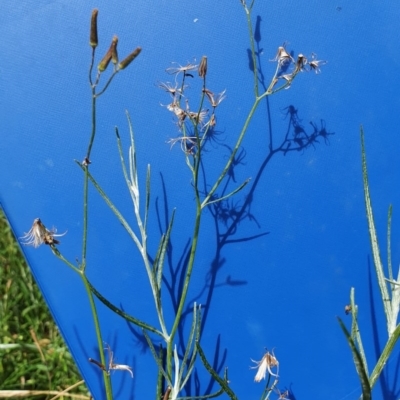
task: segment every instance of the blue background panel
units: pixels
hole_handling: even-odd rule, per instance
[[[400,205],[398,155],[400,138],[395,118],[400,108],[399,85],[395,75],[400,65],[398,26],[400,11],[396,2],[328,1],[286,2],[257,0],[253,12],[254,27],[259,20],[260,66],[267,85],[274,72],[276,49],[286,41],[288,50],[327,61],[319,75],[300,73],[289,90],[283,91],[261,104],[241,148],[242,163],[234,169],[237,185],[250,177],[250,184],[226,205],[231,214],[253,194],[248,213],[225,243],[218,235],[232,220],[216,218],[213,206],[206,210],[188,303],[202,303],[206,319],[202,343],[210,359],[217,353],[222,366],[228,366],[231,386],[240,399],[258,398],[263,388],[255,383],[250,358],[261,359],[265,347],[274,350],[280,364],[280,386],[291,390],[291,398],[358,399],[360,391],[350,352],[335,316],[342,315],[351,287],[356,288],[360,327],[371,369],[387,338],[371,257],[363,196],[359,128],[363,123],[373,205],[384,261],[387,209],[393,203],[392,256],[395,270],[400,258]],[[171,149],[167,141],[178,135],[177,127],[164,105],[171,101],[156,85],[174,79],[164,71],[174,62],[184,64],[208,55],[209,69],[206,82],[214,93],[227,89],[227,97],[217,110],[219,141],[210,144],[203,158],[209,185],[222,169],[253,102],[253,78],[249,67],[246,19],[240,1],[153,1],[58,1],[4,1],[0,7],[0,48],[4,62],[0,65],[1,107],[2,120],[0,200],[16,236],[22,236],[38,216],[50,229],[54,224],[60,232],[67,231],[59,250],[72,261],[81,254],[83,173],[73,161],[84,157],[90,133],[90,90],[88,82],[90,51],[88,36],[91,9],[99,8],[99,58],[106,51],[114,33],[119,37],[118,49],[121,58],[140,44],[144,51],[126,71],[120,72],[98,103],[98,130],[91,159],[91,172],[133,226],[132,206],[121,171],[113,126],[118,126],[127,156],[129,136],[124,110],[129,109],[134,126],[142,194],[148,163],[152,170],[151,217],[149,221],[149,252],[153,256],[174,207],[177,211],[166,272],[178,268],[191,238],[194,208],[191,178],[178,145]],[[88,276],[97,289],[112,302],[150,323],[157,324],[147,277],[133,243],[94,189],[90,189]],[[57,323],[95,399],[104,399],[99,370],[86,360],[97,355],[97,346],[88,303],[80,279],[50,254],[49,248],[22,248]],[[155,395],[156,367],[147,348],[133,332],[132,327],[98,303],[104,340],[111,345],[119,363],[132,365],[136,378],[116,371],[112,376],[116,399],[148,398]],[[271,153],[269,146],[279,147],[290,125],[290,110],[294,110],[306,133],[313,133],[313,124],[333,134],[300,151]],[[399,399],[397,347],[382,379],[374,392],[374,399]],[[186,95],[192,105],[199,99],[199,88],[194,80]],[[164,290],[168,327],[172,322],[171,296]],[[199,364],[200,392],[207,390],[209,382]],[[248,241],[239,240],[254,235],[263,235]]]

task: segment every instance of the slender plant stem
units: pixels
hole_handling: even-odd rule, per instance
[[[99,321],[97,311],[92,292],[91,291],[91,286],[86,277],[83,271],[80,274],[80,275],[85,287],[90,304],[93,320],[95,327],[96,336],[99,349],[101,363],[107,366],[104,353],[103,343]],[[103,375],[106,395],[107,400],[111,400],[113,399],[111,382],[109,374],[107,371],[103,371]]]
[[[88,171],[90,160],[90,156],[91,150],[93,145],[96,132],[96,103],[95,88],[96,87],[92,86],[92,130],[87,152],[85,157],[84,180],[84,189],[83,200],[84,204],[83,217],[83,227],[82,250],[82,265],[81,267],[84,272],[86,268],[87,239],[88,233],[88,177],[89,171]]]
[[[95,86],[92,86],[92,130],[90,139],[86,156],[86,159],[89,163],[91,151],[94,142],[96,131],[96,100],[97,96],[95,90]]]
[[[212,197],[218,188],[224,178],[228,172],[231,166],[237,152],[238,151],[246,133],[251,120],[259,104],[261,97],[257,97],[249,113],[235,146],[232,151],[231,155],[226,164],[221,174],[218,178],[214,185],[201,204],[202,209],[207,206],[209,201]]]
[[[254,81],[254,92],[256,99],[259,95],[258,80],[258,73],[257,66],[256,53],[254,43],[254,37],[251,19],[251,9],[249,10],[244,4],[244,7],[246,15],[247,24],[249,32],[250,43],[252,56],[253,69]]]

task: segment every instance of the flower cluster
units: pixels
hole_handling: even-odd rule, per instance
[[[180,141],[182,150],[187,154],[194,154],[197,147],[203,143],[207,136],[211,134],[216,124],[216,119],[215,110],[225,98],[226,89],[220,93],[215,93],[205,86],[205,80],[208,68],[207,57],[203,57],[199,65],[193,63],[189,63],[183,66],[178,64],[171,67],[166,70],[167,73],[175,76],[175,83],[165,82],[159,83],[159,87],[170,95],[172,101],[165,106],[176,118],[179,129],[182,133],[182,135],[169,141],[172,146],[176,143]],[[200,107],[194,111],[189,104],[187,97],[182,105],[185,92],[188,87],[186,83],[188,78],[194,78],[193,70],[197,70],[199,76],[203,81],[203,86],[201,96],[201,106],[203,102],[206,98],[212,109],[210,114],[209,109]],[[178,84],[178,76],[182,77]],[[188,134],[189,130],[192,134]]]
[[[312,71],[317,74],[321,72],[320,67],[328,62],[321,60],[317,60],[315,53],[312,53],[310,58],[308,58],[301,53],[298,54],[297,59],[294,59],[292,55],[287,52],[285,46],[280,46],[275,57],[271,61],[277,62],[277,69],[274,77],[269,88],[270,92],[278,82],[278,81],[283,79],[285,82],[285,88],[289,88],[293,80],[298,73],[306,71],[307,72]],[[287,71],[292,68],[291,72]]]

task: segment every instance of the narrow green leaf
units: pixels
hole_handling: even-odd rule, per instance
[[[368,224],[369,228],[370,238],[375,268],[377,276],[387,322],[387,326],[388,336],[390,336],[393,329],[391,307],[389,295],[384,275],[383,267],[380,254],[377,236],[374,220],[369,189],[369,188],[366,157],[364,139],[363,127],[361,125],[360,130],[362,157],[362,166],[364,190],[364,194]]]
[[[360,381],[362,389],[363,400],[371,400],[371,390],[369,382],[368,377],[364,368],[363,362],[361,357],[357,349],[353,340],[346,327],[342,321],[338,316],[337,318],[341,328],[345,335],[353,355],[353,359]]]
[[[226,378],[227,374],[223,380],[208,362],[202,349],[199,342],[196,342],[196,347],[203,364],[206,369],[215,380],[221,387],[224,391],[230,398],[232,400],[238,400],[238,399],[234,393],[230,388],[228,385],[228,381]]]
[[[247,179],[247,180],[243,182],[240,186],[231,192],[227,194],[220,198],[215,199],[211,201],[203,202],[201,206],[201,208],[204,208],[209,205],[215,203],[222,201],[232,196],[240,191],[250,182],[250,178]]]
[[[400,334],[400,324],[398,324],[385,346],[384,350],[382,352],[374,369],[371,374],[370,379],[370,384],[371,388],[374,386],[388,359],[391,354],[396,343],[399,338]]]
[[[162,358],[160,359],[157,353],[151,340],[146,331],[147,330],[143,330],[143,333],[145,337],[151,351],[154,359],[159,369],[159,370],[162,374],[167,382],[168,385],[172,387],[171,377],[169,377],[163,366],[163,362]]]
[[[352,339],[356,342],[360,353],[367,376],[369,375],[367,361],[364,350],[363,346],[360,332],[358,324],[358,307],[355,303],[355,292],[354,288],[351,288],[350,297],[351,310],[352,318],[352,328],[351,335]]]
[[[202,400],[214,398],[218,397],[224,393],[224,391],[222,388],[215,392],[208,395],[198,396],[180,397],[177,398],[177,400]]]
[[[130,322],[143,329],[145,329],[158,335],[164,338],[162,332],[142,321],[126,313],[122,310],[117,307],[110,302],[96,290],[96,288],[88,281],[89,286],[92,293],[106,306],[118,315]]]
[[[147,168],[146,183],[146,194],[145,205],[144,224],[144,230],[146,233],[147,229],[148,215],[150,202],[151,184],[150,186],[151,169],[149,164]]]
[[[161,240],[159,250],[160,248],[160,255],[157,264],[157,284],[159,288],[160,292],[161,290],[161,284],[164,265],[164,261],[169,242],[172,229],[174,221],[175,212],[175,208],[172,212],[171,218],[168,227],[166,234],[162,237],[165,238]]]
[[[387,233],[387,250],[388,264],[388,268],[389,280],[393,280],[392,264],[391,257],[391,230],[392,210],[392,205],[389,205],[388,214],[388,219],[387,226],[388,224]]]
[[[116,216],[117,218],[126,230],[133,240],[141,253],[142,251],[142,246],[140,242],[135,234],[125,219],[106,194],[88,170],[88,176],[90,180],[94,186],[106,203]],[[82,169],[85,173],[85,169],[80,162],[76,161],[76,162]]]
[[[119,153],[122,169],[126,184],[128,188],[129,192],[131,192],[131,184],[126,168],[123,152],[122,145],[119,134],[118,127],[115,127],[116,134],[117,138],[117,145]]]
[[[125,112],[127,117],[130,135],[131,145],[129,151],[129,163],[130,169],[131,189],[133,192],[135,206],[139,211],[139,193],[138,178],[137,171],[136,152],[134,139],[133,126],[128,111]]]
[[[198,340],[198,326],[199,322],[200,306],[198,308],[195,302],[193,309],[193,319],[191,329],[187,343],[184,356],[182,360],[181,367],[179,375],[179,382],[181,382],[180,391],[184,387],[192,372],[196,358],[197,352],[196,345],[192,346],[193,342]],[[186,368],[186,365],[192,348],[193,346],[192,355],[188,367]],[[186,369],[186,375],[183,380],[183,374]]]

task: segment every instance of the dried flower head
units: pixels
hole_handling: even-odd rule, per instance
[[[187,115],[186,111],[180,107],[179,106],[176,102],[172,102],[172,103],[166,106],[169,111],[173,112],[178,119],[179,121],[179,125],[181,126]]]
[[[310,68],[310,70],[314,71],[317,75],[318,74],[321,72],[320,68],[321,66],[326,64],[327,62],[328,61],[320,60],[316,60],[316,54],[314,53],[312,53],[311,60],[308,64]]]
[[[290,400],[288,396],[289,396],[289,390],[283,391],[285,392],[280,392],[280,390],[278,389],[276,389],[277,394],[279,395],[278,400]]]
[[[168,82],[166,83],[160,82],[158,86],[160,88],[168,93],[170,93],[171,94],[173,98],[177,95],[183,95],[183,90],[181,90],[186,88],[186,86],[182,87],[184,88],[178,88],[178,84],[176,82],[174,86],[172,86],[172,84]]]
[[[304,71],[304,69],[307,63],[307,59],[304,55],[300,53],[297,58],[296,63],[295,72]]]
[[[108,370],[108,374],[109,374],[111,370],[122,370],[130,372],[131,378],[133,378],[133,374],[132,369],[130,366],[122,364],[115,364],[114,361],[114,356],[113,352],[108,344],[106,344],[106,348],[108,352],[109,359]]]
[[[293,78],[293,74],[286,74],[279,76],[280,79],[284,79],[287,83],[287,85],[285,89],[289,89],[291,85]]]
[[[179,65],[179,63],[177,67],[171,67],[166,69],[166,71],[167,73],[172,75],[176,74],[177,75],[182,72],[186,75],[187,75],[187,72],[190,71],[195,70],[197,67],[197,65],[189,63],[187,65],[183,66]]]
[[[260,361],[250,360],[255,363],[256,363],[256,366],[250,368],[254,369],[258,368],[258,370],[254,379],[255,382],[259,382],[266,377],[267,370],[269,374],[273,376],[278,377],[278,376],[277,372],[276,374],[272,372],[271,368],[275,367],[279,368],[279,363],[274,354],[267,351],[266,353]]]
[[[283,46],[279,46],[278,49],[277,53],[275,57],[272,61],[277,61],[279,65],[283,66],[284,65],[287,63],[295,61],[293,59]]]
[[[205,89],[203,90],[207,97],[212,107],[216,108],[226,97],[225,94],[226,90],[218,94],[214,94],[214,93],[207,89]]]
[[[53,245],[61,243],[54,237],[59,237],[64,235],[67,233],[60,234],[56,234],[56,229],[48,230],[43,224],[39,218],[35,219],[31,228],[24,236],[20,238],[22,244],[27,245],[31,245],[36,248],[42,244]]]
[[[194,150],[196,146],[196,142],[197,138],[196,137],[184,136],[179,136],[181,137],[174,138],[167,141],[171,146],[171,150],[172,148],[176,143],[180,142],[182,151],[187,154],[194,154]]]
[[[189,117],[194,124],[198,125],[204,125],[204,122],[208,114],[208,110],[206,109],[204,109],[199,112],[193,112],[189,111],[188,114]]]
[[[96,365],[101,369],[107,373],[107,375],[110,375],[110,371],[113,370],[121,370],[128,371],[133,379],[133,374],[132,369],[129,365],[119,364],[115,364],[114,361],[114,356],[113,352],[108,344],[107,343],[105,348],[108,352],[108,360],[109,358],[108,368],[106,368],[103,364],[96,360],[92,358],[89,358],[88,361]]]
[[[216,122],[217,123],[215,114],[213,113],[210,118],[209,121],[203,126],[205,127],[209,126],[210,128],[214,128],[216,126]]]

